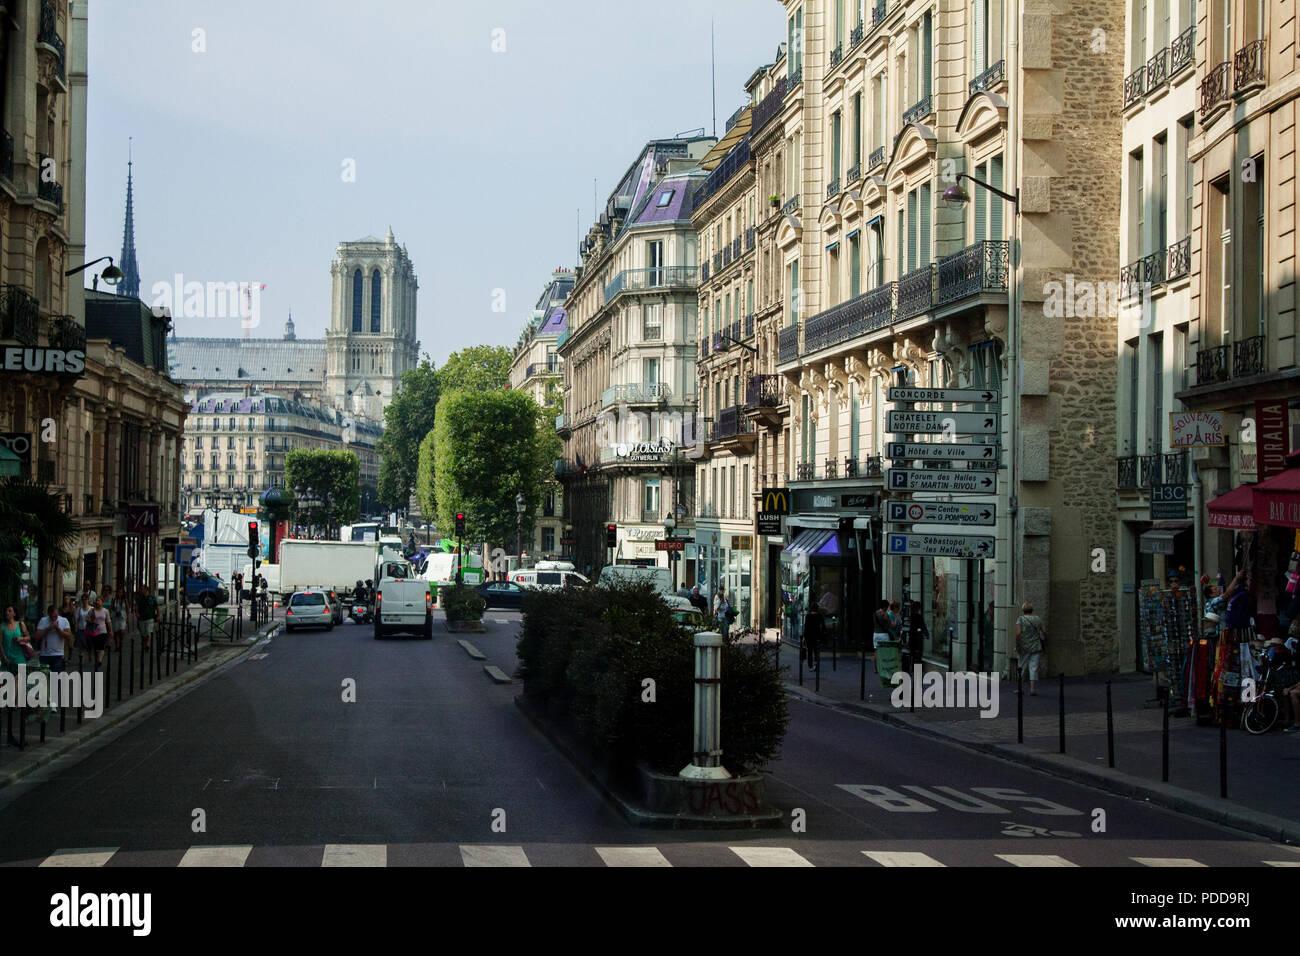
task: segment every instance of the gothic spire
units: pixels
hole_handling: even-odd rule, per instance
[[[132,164],[129,144],[128,163],[128,178],[122,251],[118,267],[123,271],[123,278],[117,286],[117,294],[127,296],[138,297],[140,285],[135,245],[134,232]]]

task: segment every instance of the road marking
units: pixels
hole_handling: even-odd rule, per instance
[[[790,867],[794,866],[811,867],[812,863],[790,848],[757,846],[733,847],[729,848],[750,867]]]
[[[608,867],[671,867],[672,865],[656,847],[596,847],[597,852]]]
[[[875,851],[863,850],[863,854],[883,866],[888,867],[945,867],[945,865],[924,853],[918,852],[892,851]]]
[[[387,845],[371,845],[329,844],[325,846],[321,866],[326,867],[356,866],[371,867],[387,867]]]
[[[102,867],[118,851],[118,846],[109,848],[93,848],[72,850],[64,849],[57,850],[38,865],[42,867]]]
[[[1205,867],[1206,865],[1196,860],[1188,858],[1165,858],[1131,857],[1134,861],[1148,867]]]
[[[1300,861],[1274,861],[1266,860],[1262,862],[1266,865],[1277,867],[1300,867]]]
[[[177,866],[186,867],[244,867],[252,845],[234,846],[189,847]]]
[[[1042,855],[1028,854],[996,854],[997,857],[1017,867],[1075,867],[1076,865],[1059,856],[1047,854]]]
[[[463,844],[460,848],[464,867],[527,867],[531,866],[521,846],[490,845],[467,846]]]

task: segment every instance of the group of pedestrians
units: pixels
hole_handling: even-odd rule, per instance
[[[715,623],[724,639],[728,638],[730,628],[738,616],[738,611],[730,602],[725,585],[719,584],[716,589],[711,604],[701,592],[700,584],[696,584],[688,590],[684,588],[678,591],[679,596],[686,597],[694,607],[698,609],[705,618]]]

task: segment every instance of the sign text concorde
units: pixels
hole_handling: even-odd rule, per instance
[[[991,558],[995,556],[995,537],[988,535],[940,534],[900,534],[891,532],[886,535],[886,553],[900,555],[936,556],[963,558]]]
[[[887,397],[889,402],[921,402],[994,404],[1000,401],[999,391],[992,389],[964,388],[953,388],[949,389],[906,387],[890,387],[887,391]]]
[[[957,460],[975,460],[1000,462],[1000,444],[961,444],[953,442],[940,441],[931,443],[919,442],[887,442],[885,456],[890,459]]]
[[[918,491],[949,492],[971,494],[993,494],[996,490],[995,473],[983,471],[949,471],[906,469],[888,469],[887,473],[886,486],[890,491]]]
[[[886,431],[893,433],[907,434],[926,433],[939,434],[946,433],[976,435],[993,435],[999,431],[999,414],[995,412],[980,413],[968,412],[943,412],[887,411]]]

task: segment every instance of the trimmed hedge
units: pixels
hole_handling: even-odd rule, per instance
[[[572,588],[555,591],[534,591],[525,597],[523,627],[517,650],[526,694],[542,701],[558,701],[568,706],[578,735],[619,765],[630,767],[641,761],[662,772],[675,773],[691,761],[694,690],[694,651],[692,634],[676,624],[669,609],[645,582],[606,588]],[[735,774],[754,770],[776,757],[789,719],[786,694],[773,658],[759,649],[729,641],[722,649],[721,715],[723,763]],[[654,680],[655,702],[644,701],[646,677]]]
[[[439,598],[447,620],[452,622],[459,621],[480,621],[487,603],[475,588],[467,585],[452,585],[439,588]]]

